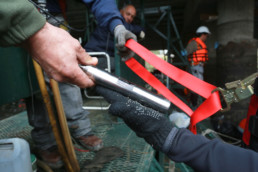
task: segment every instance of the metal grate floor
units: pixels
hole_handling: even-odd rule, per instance
[[[124,151],[124,156],[116,159],[106,164],[101,171],[106,172],[113,172],[117,171],[130,172],[139,172],[150,171],[154,158],[154,150],[142,139],[138,137],[121,121],[116,122],[110,118],[110,116],[107,111],[89,111],[91,112],[90,116],[93,130],[96,134],[98,136],[103,139],[104,145],[105,147],[114,146],[119,148]],[[30,134],[32,127],[29,126],[27,116],[27,112],[25,111],[18,114],[0,121],[0,139],[3,139],[16,137],[23,138],[29,142],[32,147],[33,145]],[[93,159],[95,152],[84,152],[76,150],[76,154],[81,168],[83,171],[85,161],[89,159]],[[74,146],[81,149],[84,149],[78,145]]]

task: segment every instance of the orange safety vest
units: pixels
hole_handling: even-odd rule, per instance
[[[188,55],[188,62],[189,60],[192,64],[193,65],[198,65],[200,61],[201,62],[204,62],[208,60],[208,52],[206,44],[198,37],[194,38],[192,38],[189,42],[193,41],[193,40],[197,42],[197,50],[191,54]]]

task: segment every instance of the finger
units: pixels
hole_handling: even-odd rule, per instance
[[[76,85],[80,87],[81,88],[85,88],[90,87],[95,85],[94,81],[85,73],[83,71],[79,66],[78,63],[74,62],[75,63],[71,63],[63,68],[58,72],[60,81],[65,82],[71,83]],[[61,76],[60,74],[61,72]]]
[[[90,87],[95,85],[94,81],[85,74],[77,64],[74,65],[64,66],[59,70],[47,70],[45,71],[49,78],[52,78],[57,81],[60,82],[70,83],[78,86],[82,88],[85,88]]]
[[[124,119],[126,115],[125,114],[128,110],[128,108],[125,103],[121,102],[116,102],[112,104],[109,109],[109,112],[113,115],[120,117]]]
[[[122,61],[125,61],[134,56],[136,54],[134,52],[128,49],[126,52],[123,52],[119,51],[118,54],[119,55],[122,57]]]
[[[128,32],[125,34],[126,40],[131,39],[135,39],[133,40],[137,41],[137,39],[136,35],[130,32]]]
[[[127,53],[122,60],[125,61],[134,56],[134,52],[129,50],[128,51]]]
[[[135,54],[133,51],[129,50],[129,53],[128,58],[130,58],[134,56]]]
[[[124,46],[119,46],[118,42],[116,45],[116,48],[120,51],[118,52],[122,52],[126,51],[126,47],[123,45]]]
[[[123,48],[125,44],[125,35],[124,34],[120,34],[118,37],[118,46],[119,48]]]
[[[74,71],[74,76],[73,78],[69,78],[71,79],[67,82],[70,82],[80,87],[80,88],[84,88],[91,87],[95,85],[94,81],[91,79],[90,78],[87,74],[85,74],[79,66],[75,68]]]
[[[111,108],[110,106],[109,112],[114,115],[118,116],[126,120],[130,119],[131,122],[135,120],[138,122],[139,122],[137,117],[134,115],[145,115],[145,111],[148,115],[148,112],[146,112],[146,107],[143,106],[136,101],[132,101],[134,100],[127,98],[123,101],[117,101],[114,103],[112,103]],[[137,118],[134,118],[135,117]]]
[[[86,65],[91,65],[96,66],[98,62],[98,59],[95,57],[91,57],[81,46],[79,50],[77,53],[77,57],[79,64]]]
[[[96,88],[96,92],[104,97],[109,103],[120,102],[126,102],[128,98],[124,97],[124,96],[117,92],[102,86],[97,85]]]

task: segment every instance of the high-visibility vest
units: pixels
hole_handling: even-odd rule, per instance
[[[197,50],[194,52],[188,55],[188,60],[193,64],[191,65],[196,65],[200,63],[198,62],[204,62],[208,60],[208,52],[206,44],[198,37],[194,38],[192,38],[189,42],[193,41],[193,40],[197,42]]]

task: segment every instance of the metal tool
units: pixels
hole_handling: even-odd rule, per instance
[[[171,102],[164,98],[154,94],[144,89],[138,87],[132,84],[128,83],[128,81],[122,80],[104,71],[99,69],[92,66],[80,66],[86,74],[90,76],[97,84],[101,85],[118,92],[135,100],[149,107],[161,112],[169,112],[171,108]]]
[[[255,80],[258,76],[258,72],[255,73],[242,80],[243,81],[239,80],[228,83],[225,84],[226,88],[227,89],[223,89],[219,87],[218,87],[211,92],[219,91],[221,94],[223,98],[225,103],[226,103],[226,107],[224,109],[224,107],[220,110],[223,112],[227,111],[231,109],[231,104],[234,102],[239,102],[239,101],[247,98],[254,94],[254,89],[252,86],[253,83],[254,85]]]

